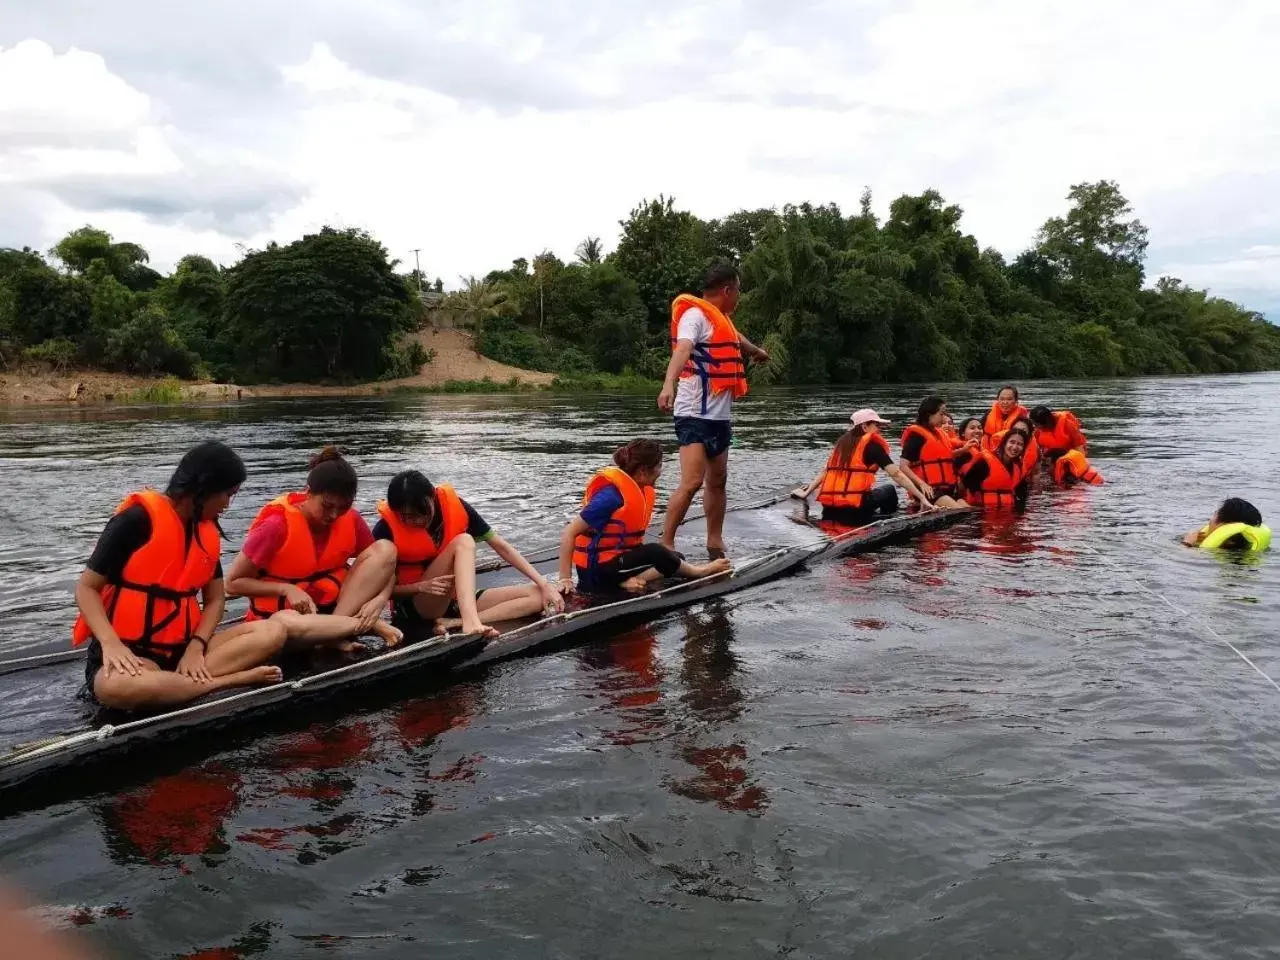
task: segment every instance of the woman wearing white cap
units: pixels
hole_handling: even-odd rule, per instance
[[[816,489],[823,508],[823,519],[850,525],[858,525],[868,522],[877,514],[888,515],[898,507],[897,492],[889,485],[875,486],[875,474],[882,469],[895,482],[921,503],[923,509],[962,506],[948,496],[934,499],[932,489],[917,478],[907,466],[893,463],[887,443],[879,431],[879,426],[889,424],[871,408],[857,410],[851,417],[851,427],[837,442],[824,468],[809,485],[793,491],[793,496],[806,500]]]

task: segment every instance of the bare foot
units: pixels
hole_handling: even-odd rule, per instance
[[[700,566],[694,567],[695,576],[701,578],[732,571],[732,563],[726,558],[722,557]]]
[[[247,671],[251,682],[267,684],[277,683],[283,681],[283,674],[280,666],[268,665],[263,665]]]
[[[707,544],[707,554],[710,561],[717,561],[726,558],[726,552],[723,543],[717,545]]]
[[[403,640],[403,632],[390,624],[389,622],[379,619],[374,624],[372,628],[372,632],[383,640],[388,648],[396,648]]]
[[[638,576],[634,576],[627,579],[620,584],[621,589],[628,592],[637,594],[646,592],[647,586],[647,582],[642,578]]]
[[[484,624],[478,620],[473,623],[463,622],[461,626],[462,633],[469,635],[478,635],[487,639],[492,639],[499,636],[499,632],[496,627]]]

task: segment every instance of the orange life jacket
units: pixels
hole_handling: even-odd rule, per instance
[[[1011,509],[1015,503],[1015,490],[1022,481],[1024,473],[1020,460],[1012,469],[1008,469],[997,455],[989,451],[983,451],[979,458],[975,458],[965,470],[966,476],[977,462],[987,462],[989,471],[978,490],[966,490],[965,499],[969,504],[989,509]]]
[[[1087,439],[1082,432],[1079,419],[1069,411],[1055,412],[1055,422],[1052,429],[1036,428],[1035,436],[1043,452],[1050,457],[1057,457],[1072,449],[1079,449],[1085,446]]]
[[[879,434],[863,433],[846,466],[838,463],[838,448],[833,450],[829,457],[817,499],[824,507],[855,508],[862,506],[864,496],[874,485],[878,466],[866,464],[864,457],[868,444],[874,441],[888,450],[887,443]]]
[[[673,352],[677,344],[679,321],[688,309],[696,307],[702,311],[712,326],[712,340],[701,344],[695,344],[689,360],[681,374],[681,379],[696,376],[702,380],[704,398],[710,393],[731,390],[734,398],[744,396],[748,391],[739,335],[731,319],[708,301],[690,294],[679,294],[671,304],[671,340]]]
[[[584,508],[604,486],[614,486],[623,497],[623,502],[601,529],[578,535],[574,542],[573,562],[578,569],[586,569],[611,561],[625,551],[642,545],[653,511],[657,492],[652,486],[640,487],[633,478],[619,467],[611,466],[598,471],[588,484],[583,499]]]
[[[443,539],[437,544],[425,527],[407,525],[386,501],[380,501],[376,508],[379,515],[388,524],[397,553],[397,584],[408,584],[420,581],[431,562],[458,536],[466,532],[468,525],[467,513],[454,489],[448,484],[435,485],[436,508],[443,514]]]
[[[993,404],[984,421],[983,438],[984,448],[993,451],[997,449],[993,438],[997,434],[1008,430],[1017,419],[1028,417],[1028,409],[1017,403],[1006,417],[1001,413],[998,403]]]
[[[317,557],[314,538],[309,523],[297,505],[308,496],[304,493],[287,493],[271,501],[260,510],[250,527],[250,532],[270,517],[283,514],[286,524],[286,539],[260,576],[261,580],[295,584],[305,591],[320,608],[336,603],[356,546],[356,513],[349,509],[331,525],[328,539],[321,554]],[[250,606],[246,614],[247,621],[266,618],[286,607],[284,598],[274,597],[250,597]]]
[[[128,558],[118,583],[108,583],[100,593],[108,618],[119,639],[126,644],[143,644],[154,647],[181,647],[187,643],[198,626],[202,611],[196,597],[215,576],[222,542],[215,522],[201,519],[189,544],[183,520],[167,497],[152,489],[131,494],[117,507],[117,514],[137,504],[146,509],[151,525],[150,538]],[[72,642],[76,647],[91,638],[91,630],[81,614],[73,625]]]
[[[1085,456],[1080,450],[1072,449],[1058,458],[1055,462],[1053,468],[1054,481],[1060,485],[1066,485],[1069,479],[1075,480],[1095,485],[1100,485],[1104,483],[1102,475],[1095,469],[1091,465]]]
[[[902,443],[905,444],[909,436],[918,435],[924,439],[919,461],[907,461],[908,465],[915,474],[935,489],[935,493],[948,493],[955,488],[956,476],[953,458],[954,451],[959,444],[951,441],[941,429],[935,430],[912,423],[902,433]]]

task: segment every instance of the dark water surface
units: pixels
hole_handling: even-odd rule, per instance
[[[123,957],[588,957],[593,956],[1274,957],[1280,949],[1279,694],[1212,636],[1220,631],[1275,677],[1280,600],[1275,554],[1258,566],[1231,565],[1173,543],[1228,494],[1249,496],[1274,525],[1280,512],[1280,445],[1273,418],[1280,376],[1029,384],[1023,400],[1070,406],[1082,416],[1107,487],[1037,495],[1019,520],[971,523],[879,554],[816,567],[798,576],[562,652],[505,663],[455,684],[326,720],[286,724],[156,777],[140,774],[126,793],[97,792],[0,819],[0,872],[74,923],[104,955]],[[125,491],[164,480],[185,448],[211,435],[240,448],[252,475],[223,524],[234,547],[262,501],[300,483],[306,457],[323,441],[339,441],[361,469],[366,514],[392,472],[411,464],[452,482],[512,541],[532,547],[554,539],[590,472],[634,434],[670,435],[648,398],[461,397],[274,403],[182,410],[0,411],[0,657],[62,641],[72,617],[70,588],[106,517]],[[730,498],[744,501],[812,477],[850,408],[870,402],[900,425],[923,390],[894,388],[865,393],[761,393],[740,405]],[[39,731],[49,700],[74,693],[79,667],[0,678],[0,741]],[[990,384],[949,388],[953,411],[985,411]]]

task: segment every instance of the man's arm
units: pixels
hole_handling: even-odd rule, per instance
[[[755,345],[744,335],[739,332],[739,344],[745,356],[755,359],[760,362],[769,362],[770,358],[768,353],[763,349]]]
[[[689,360],[694,346],[694,341],[682,339],[677,342],[668,366],[664,380],[664,384],[657,401],[658,407],[663,410],[672,410],[674,406],[674,401],[677,379]]]

